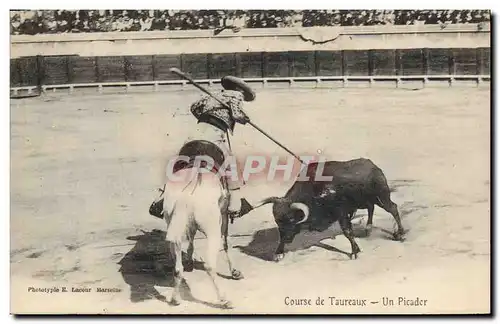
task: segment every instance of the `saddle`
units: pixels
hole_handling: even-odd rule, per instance
[[[201,156],[207,156],[213,159],[214,165],[211,171],[217,173],[220,167],[224,162],[225,159],[222,150],[216,145],[211,142],[204,140],[195,140],[187,143],[181,148],[178,155],[181,156],[186,156],[190,159],[188,162],[180,160],[175,163],[173,167],[173,173],[177,172],[181,170],[193,167],[196,157]],[[206,163],[202,163],[200,167],[207,167]]]
[[[189,161],[179,160],[174,164],[172,172],[175,173],[184,169],[188,169],[193,167],[197,156],[207,156],[213,159],[214,165],[210,170],[211,172],[216,173],[218,172],[225,159],[224,154],[218,146],[211,142],[204,140],[195,140],[187,143],[182,146],[177,156],[187,156]],[[151,215],[158,218],[163,219],[163,205],[164,197],[163,199],[164,190],[160,189],[161,193],[159,198],[152,203],[149,209],[150,216]],[[226,191],[227,189],[227,179],[224,177],[220,177],[221,184]],[[207,168],[206,162],[202,162],[200,166],[206,168]]]

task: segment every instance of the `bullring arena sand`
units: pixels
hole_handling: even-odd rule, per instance
[[[174,308],[164,301],[170,297],[173,281],[168,272],[162,274],[162,265],[170,262],[165,256],[164,222],[149,215],[148,209],[162,183],[165,161],[177,151],[194,120],[187,112],[190,103],[201,94],[195,90],[130,93],[50,93],[43,97],[11,101],[11,310],[15,313],[142,313],[157,314],[180,313],[334,313],[484,313],[490,310],[490,88],[403,89],[258,89],[257,100],[246,107],[247,113],[254,122],[298,154],[314,154],[319,150],[330,160],[345,160],[361,157],[369,158],[385,172],[408,233],[405,243],[392,241],[386,232],[393,230],[393,220],[389,214],[376,206],[373,233],[369,238],[356,238],[362,252],[356,261],[334,249],[350,252],[350,245],[336,224],[324,233],[302,233],[286,248],[289,252],[280,264],[269,260],[279,240],[270,205],[254,210],[230,226],[231,253],[236,267],[246,276],[240,281],[221,279],[220,284],[235,309],[223,310],[212,307],[217,298],[206,273],[198,269],[186,274],[187,285],[183,286],[184,303]],[[231,144],[238,155],[258,154],[288,156],[284,151],[250,126],[238,126]],[[284,194],[292,183],[249,181],[243,192],[251,201]],[[366,306],[330,306],[329,297],[369,300]],[[28,292],[30,288],[90,288],[92,292]],[[398,306],[398,297],[427,299],[426,306]],[[312,300],[313,306],[291,306],[284,303],[286,297]],[[204,256],[205,238],[201,234],[195,241],[195,259]],[[366,220],[366,210],[360,210],[354,222],[355,230],[362,229]],[[394,299],[396,305],[383,307],[382,296]],[[223,275],[229,274],[221,257],[217,270]],[[121,292],[96,292],[97,288],[112,288]],[[325,298],[325,306],[315,306],[317,297]]]

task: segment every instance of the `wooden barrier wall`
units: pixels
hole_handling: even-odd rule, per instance
[[[171,80],[177,78],[167,70],[172,67],[177,67],[191,75],[196,79],[216,79],[226,75],[233,75],[247,78],[329,76],[360,76],[463,75],[490,75],[490,48],[457,49],[439,48],[430,49],[370,50],[273,52],[244,53],[160,55],[83,57],[75,55],[67,56],[51,56],[23,57],[10,60],[11,74],[11,87],[64,84]]]

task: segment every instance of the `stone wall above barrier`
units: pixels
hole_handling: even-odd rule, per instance
[[[478,24],[430,25],[321,27],[298,28],[244,29],[238,32],[227,30],[217,35],[208,30],[132,32],[120,32],[73,34],[23,35],[11,36],[11,58],[41,55],[46,56],[57,55],[104,56],[133,55],[164,55],[173,54],[257,52],[313,51],[368,50],[427,48],[469,48],[490,47],[490,25],[486,23]]]

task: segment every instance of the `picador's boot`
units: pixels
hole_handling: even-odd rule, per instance
[[[149,214],[155,217],[162,219],[164,218],[163,211],[163,204],[164,200],[163,196],[165,189],[165,185],[162,190],[161,187],[159,190],[161,193],[159,197],[152,203],[149,209]]]
[[[238,218],[250,212],[253,208],[251,204],[244,198],[240,197],[239,189],[235,190],[230,190],[230,200],[228,213],[232,223],[234,218]]]
[[[243,216],[248,213],[252,210],[254,209],[250,203],[244,198],[240,198],[240,209],[238,210],[229,210],[229,215],[233,217],[234,218],[238,218]]]

